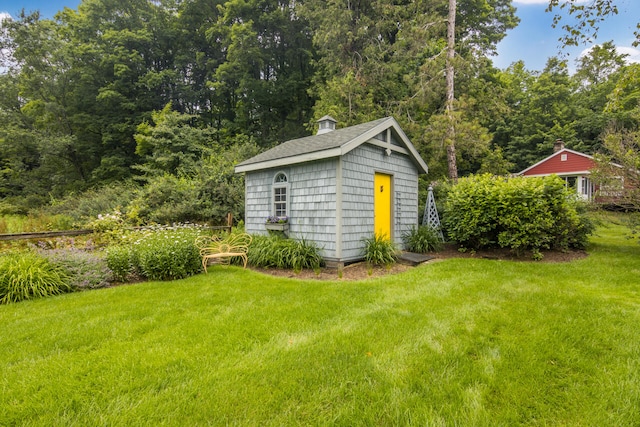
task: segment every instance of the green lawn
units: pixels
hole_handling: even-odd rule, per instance
[[[0,425],[76,426],[327,425],[511,426],[515,425],[640,426],[640,244],[624,239],[621,226],[601,227],[586,259],[564,264],[457,259],[427,264],[396,276],[358,282],[286,280],[232,267],[213,267],[208,274],[173,282],[152,282],[0,306]]]

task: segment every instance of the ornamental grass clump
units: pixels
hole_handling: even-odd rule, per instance
[[[397,259],[397,254],[398,250],[394,242],[384,235],[373,235],[372,237],[363,239],[364,245],[362,254],[366,262],[373,265],[380,265],[389,266],[395,263]]]
[[[56,265],[34,252],[16,252],[0,255],[0,304],[5,304],[66,293],[73,290],[69,276],[62,267]]]
[[[402,238],[407,250],[412,252],[419,253],[437,252],[441,250],[443,246],[443,243],[439,229],[426,225],[417,227],[413,227],[410,231],[403,234]]]
[[[249,264],[256,267],[290,269],[297,271],[304,269],[319,269],[323,264],[323,260],[320,254],[319,249],[315,243],[302,239],[303,240],[286,239],[279,236],[271,235],[267,236],[254,236],[247,254]]]

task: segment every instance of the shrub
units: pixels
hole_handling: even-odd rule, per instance
[[[323,260],[320,254],[319,249],[312,241],[288,239],[273,235],[268,236],[254,236],[247,255],[249,264],[257,267],[291,269],[298,271],[302,269],[317,269],[323,264]]]
[[[187,177],[177,177],[169,174],[151,178],[148,183],[141,189],[135,203],[139,213],[140,217],[148,221],[159,223],[169,223],[173,221],[204,220],[210,218],[207,210],[206,201],[199,197],[201,190],[197,180]]]
[[[89,190],[79,194],[72,194],[60,200],[54,201],[50,206],[42,207],[43,212],[57,214],[63,214],[72,218],[75,222],[80,223],[86,222],[90,218],[94,218],[101,214],[119,209],[124,206],[128,206],[135,196],[137,189],[137,185],[132,182],[123,182],[106,185],[102,187]]]
[[[99,232],[104,232],[117,231],[122,230],[125,226],[125,220],[122,214],[118,209],[114,209],[112,213],[102,214],[98,214],[95,219],[90,220],[86,225],[86,228]]]
[[[397,258],[397,249],[394,243],[384,235],[373,235],[372,237],[363,239],[365,245],[363,249],[363,255],[366,262],[375,265],[385,265],[387,266],[395,263]]]
[[[418,253],[424,253],[442,250],[443,244],[439,230],[428,225],[424,225],[417,228],[413,227],[410,231],[405,233],[402,237],[407,250]]]
[[[0,256],[0,303],[4,304],[65,293],[73,290],[68,276],[62,268],[53,264],[46,259],[33,252],[22,252],[18,253],[11,253]]]
[[[510,248],[519,254],[528,249],[539,259],[541,249],[557,249],[582,248],[586,244],[588,235],[594,230],[586,215],[580,210],[580,205],[574,194],[565,188],[564,182],[556,176],[533,178],[505,178],[488,175],[480,175],[461,179],[452,189],[446,201],[443,222],[450,239],[465,247],[476,249],[502,247]]]
[[[153,280],[171,280],[183,278],[199,273],[202,269],[200,253],[195,244],[195,238],[202,232],[199,227],[192,225],[176,225],[168,227],[151,227],[124,235],[121,244],[108,247],[106,256],[107,264],[114,274],[114,278],[119,281],[125,281],[132,273]]]
[[[129,246],[115,245],[113,246],[109,246],[106,251],[106,262],[113,275],[113,280],[120,282],[126,282],[134,271],[134,267],[132,250]]]
[[[40,253],[53,264],[62,267],[68,275],[70,279],[70,283],[74,289],[95,289],[108,286],[113,279],[113,273],[108,267],[105,259],[97,253],[71,248],[63,248],[44,251]]]

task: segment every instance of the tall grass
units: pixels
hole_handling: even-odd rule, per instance
[[[57,215],[39,214],[37,215],[4,215],[0,216],[0,234],[11,234],[31,232],[56,231],[68,230],[73,229],[74,225],[72,218],[64,215]]]
[[[254,236],[247,255],[249,264],[258,267],[271,268],[292,269],[298,271],[305,269],[317,269],[323,264],[323,260],[320,254],[319,249],[315,243],[310,241],[304,240],[287,239],[272,235],[267,236]]]
[[[48,260],[33,252],[16,253],[0,254],[0,305],[9,303],[61,294],[73,290],[70,279],[65,271]]]
[[[398,275],[358,282],[320,282],[276,278],[233,267],[212,267],[208,274],[171,282],[150,282],[0,307],[0,425],[160,425],[171,426],[238,425],[280,425],[571,426],[640,426],[640,245],[623,237],[621,227],[613,225],[599,229],[586,259],[560,264],[469,259],[454,259],[426,264]]]
[[[362,252],[365,261],[370,264],[377,265],[390,265],[396,262],[398,250],[394,242],[390,240],[387,236],[381,235],[372,235],[371,237],[363,239],[364,246]]]
[[[408,251],[419,253],[437,252],[442,249],[444,244],[442,240],[442,235],[440,230],[429,225],[423,225],[418,227],[414,227],[410,230],[402,235],[402,239]]]

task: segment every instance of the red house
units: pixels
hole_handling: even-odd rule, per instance
[[[546,176],[554,174],[565,180],[567,187],[572,188],[585,199],[591,200],[595,194],[595,187],[590,179],[591,171],[595,166],[595,162],[592,156],[565,148],[562,140],[558,139],[554,144],[554,153],[548,157],[518,173],[518,176]]]

